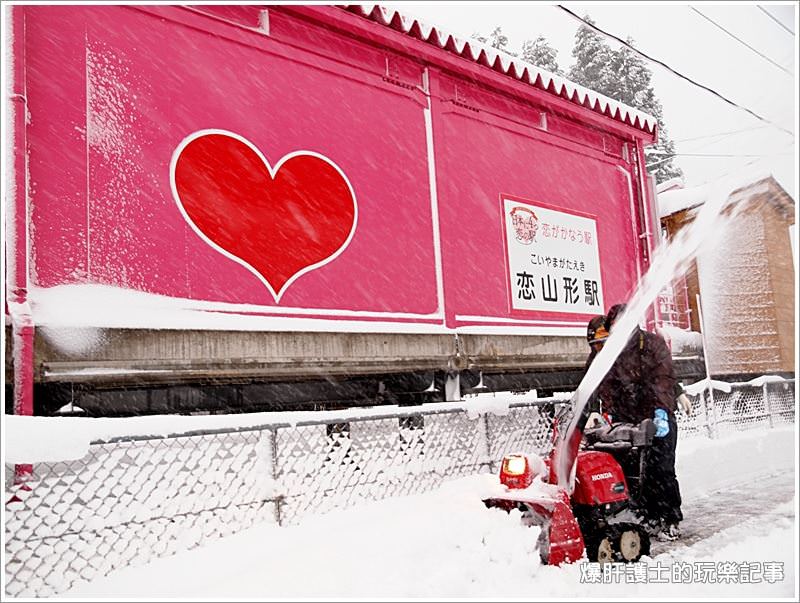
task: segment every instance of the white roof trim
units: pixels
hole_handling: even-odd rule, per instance
[[[434,26],[430,26],[418,19],[404,16],[398,11],[373,4],[345,6],[346,10],[458,55],[562,97],[566,97],[572,103],[587,107],[596,112],[602,113],[631,126],[652,134],[657,124],[656,118],[636,109],[498,50],[474,40],[463,40]]]

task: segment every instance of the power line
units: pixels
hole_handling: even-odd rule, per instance
[[[785,68],[762,53],[732,33],[699,10],[692,6],[689,6],[689,8],[705,19],[732,38],[740,43],[785,73],[793,78],[793,74]]]
[[[764,157],[784,155],[791,155],[794,153],[781,153],[759,154],[726,154],[704,153],[671,153],[668,155],[672,157],[677,156],[704,157],[746,157],[750,158],[757,157]]]
[[[760,124],[747,128],[745,128],[718,133],[678,140],[674,140],[675,143],[683,143],[705,139],[712,139],[691,150],[696,151],[714,145],[716,145],[729,138],[735,135],[770,128],[765,124]],[[759,103],[772,93],[770,92],[764,92],[753,102]]]
[[[777,129],[794,137],[794,133],[787,129],[756,113],[750,109],[740,105],[705,85],[701,84],[677,71],[665,63],[657,59],[651,57],[632,46],[618,37],[605,31],[590,23],[562,5],[556,5],[556,7],[564,11],[574,18],[590,28],[603,35],[616,41],[648,61],[657,64],[677,76],[687,81],[693,85],[711,93],[726,103],[748,113],[757,119],[774,127]]]
[[[758,154],[706,154],[684,153],[670,153],[665,155],[665,157],[654,163],[648,164],[647,163],[646,168],[651,168],[666,162],[675,157],[683,156],[686,157],[706,157],[729,158],[739,157],[744,158],[755,158],[759,159],[769,157],[793,155],[795,153],[780,153]],[[650,154],[660,155],[661,154],[651,153]]]
[[[732,135],[734,134],[752,131],[760,129],[763,129],[768,126],[754,126],[754,127],[712,134],[700,136],[684,139],[674,140],[673,142],[677,143],[682,142],[687,142],[709,138],[713,138]]]
[[[757,6],[757,8],[767,15],[771,19],[774,21],[791,35],[793,36],[796,34],[779,20],[761,6]]]
[[[761,159],[754,159],[747,162],[742,165],[737,166],[725,172],[719,176],[711,178],[699,184],[703,185],[715,182],[721,180],[730,175],[734,173],[738,173],[745,168],[751,165],[758,163]],[[790,143],[782,148],[787,148],[794,145]]]

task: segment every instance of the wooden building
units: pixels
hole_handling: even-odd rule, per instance
[[[662,298],[662,320],[698,332],[703,331],[698,310],[697,294],[701,300],[710,373],[716,377],[739,378],[764,374],[793,374],[795,363],[795,291],[794,262],[789,227],[795,223],[794,200],[770,174],[754,178],[730,193],[728,209],[735,216],[714,244],[701,252],[685,275],[673,284],[673,291]],[[658,199],[663,234],[668,241],[681,229],[693,221],[699,209],[712,193],[709,187],[683,188],[680,181],[668,181],[659,186]]]

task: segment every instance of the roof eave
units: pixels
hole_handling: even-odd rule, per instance
[[[428,27],[415,19],[406,19],[397,11],[387,12],[377,5],[368,12],[361,4],[335,7],[320,5],[279,5],[274,8],[344,30],[351,34],[375,44],[386,46],[411,58],[424,61],[487,83],[520,96],[530,96],[535,89],[537,101],[549,104],[594,126],[613,131],[622,137],[640,139],[645,146],[654,143],[658,136],[658,127],[655,118],[529,64],[499,55],[491,56],[483,46],[475,42],[462,40],[450,34],[445,34],[434,27]]]

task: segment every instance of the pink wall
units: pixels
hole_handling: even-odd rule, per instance
[[[631,203],[623,170],[632,168],[622,157],[618,123],[607,132],[575,125],[558,109],[560,100],[531,87],[529,103],[517,103],[430,67],[430,100],[424,91],[424,65],[385,48],[366,45],[301,20],[279,9],[270,9],[270,36],[190,9],[159,6],[16,7],[25,13],[26,82],[30,113],[29,125],[33,284],[42,287],[80,283],[99,283],[184,298],[294,308],[372,312],[378,318],[459,326],[456,315],[585,322],[585,316],[510,311],[500,194],[510,194],[597,217],[606,306],[625,299],[635,283],[639,244],[631,232]],[[279,217],[256,198],[244,218],[231,215],[244,174],[228,178],[226,203],[193,222],[173,190],[173,167],[187,138],[203,130],[226,131],[245,141],[253,153],[249,166],[258,172],[258,153],[272,170],[290,156],[316,157],[337,169],[353,195],[336,204],[318,195],[309,206],[300,194],[293,209]],[[297,250],[335,235],[337,253],[294,277],[278,299],[257,268],[234,255],[242,231],[256,237],[261,223],[295,231]],[[194,162],[189,178],[237,169],[211,152]],[[439,218],[444,307],[439,308],[435,218]],[[438,216],[434,216],[428,161],[435,158]],[[335,217],[354,208],[349,239]],[[241,15],[251,29],[259,22],[249,6],[224,17]],[[259,254],[274,262],[293,253],[272,253],[268,236]],[[198,186],[211,204],[218,179]],[[473,96],[467,109],[451,101],[465,90]],[[299,188],[308,189],[315,174],[301,171]],[[432,132],[426,132],[425,108],[432,103]],[[337,18],[361,19],[331,7]],[[386,28],[377,29],[390,38],[401,35]],[[436,155],[427,156],[431,135]],[[539,128],[545,113],[549,131]],[[628,143],[638,133],[628,127]]]
[[[471,98],[473,108],[442,104],[437,114],[437,168],[439,176],[439,200],[444,246],[445,291],[449,309],[456,315],[537,320],[575,321],[584,324],[590,316],[556,312],[542,313],[512,312],[509,307],[509,283],[505,270],[505,238],[498,199],[502,193],[572,212],[589,215],[596,219],[606,308],[627,298],[637,279],[636,267],[638,248],[631,226],[632,215],[627,181],[617,167],[625,162],[605,153],[592,148],[590,134],[579,145],[551,135],[537,127],[521,125],[497,118],[499,102],[487,94]],[[457,325],[473,322],[453,319]],[[538,124],[532,117],[527,123]]]

